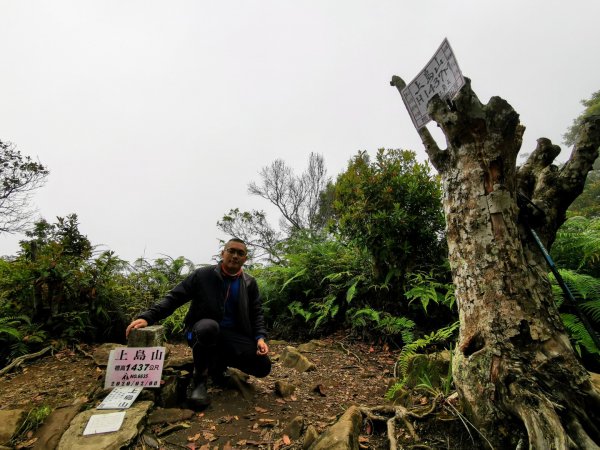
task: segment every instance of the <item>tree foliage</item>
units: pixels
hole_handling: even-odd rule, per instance
[[[280,262],[280,254],[279,245],[282,239],[282,234],[274,229],[267,220],[264,211],[251,210],[251,212],[241,211],[237,208],[229,210],[217,224],[218,228],[228,236],[232,236],[237,237],[245,241],[252,250],[251,256],[253,260],[258,260],[265,259],[271,263],[275,263]]]
[[[600,115],[600,90],[593,93],[589,99],[585,100],[581,100],[581,104],[585,107],[584,111],[576,118],[574,119],[572,124],[563,136],[563,141],[566,145],[570,146],[574,145],[581,130],[584,119],[593,115]]]
[[[429,165],[418,163],[413,151],[380,149],[372,160],[366,152],[359,152],[350,162],[346,171],[336,179],[333,205],[340,232],[372,255],[379,278],[383,278],[393,272],[402,276],[407,272],[440,264],[445,254],[445,246],[443,238],[444,221],[441,205],[441,186],[437,177],[431,175]]]
[[[427,275],[410,275],[410,296],[393,289],[389,281],[376,280],[370,255],[366,250],[335,235],[295,234],[284,243],[282,264],[256,268],[252,271],[259,283],[268,322],[275,332],[290,337],[327,334],[340,329],[345,329],[362,338],[375,338],[396,343],[412,341],[414,333],[428,331],[439,324],[445,325],[456,319],[450,286],[436,281]]]
[[[0,141],[0,232],[6,232],[11,233],[21,231],[30,223],[33,213],[29,206],[31,193],[43,185],[49,172],[45,166],[28,156],[24,156],[17,150],[13,144]]]
[[[318,233],[326,225],[327,217],[323,205],[324,193],[329,183],[323,157],[315,153],[310,153],[307,169],[299,176],[282,160],[278,159],[260,171],[260,183],[249,183],[248,192],[267,200],[278,209],[281,214],[279,229],[275,229],[269,222],[264,211],[255,210],[249,211],[241,211],[237,208],[232,209],[216,224],[226,235],[239,237],[255,250],[250,254],[254,261],[265,261],[269,263],[282,263],[282,243],[294,234],[307,232]]]
[[[309,157],[308,168],[299,176],[295,175],[293,169],[282,160],[278,159],[269,166],[263,168],[260,173],[261,181],[260,185],[254,182],[249,185],[249,193],[264,198],[274,205],[281,212],[283,219],[280,224],[282,229],[288,234],[301,230],[317,231],[323,225],[319,210],[321,194],[325,189],[329,180],[325,166],[323,156],[312,152]]]
[[[30,317],[31,321],[50,334],[59,338],[92,340],[121,335],[125,321],[122,307],[125,297],[119,274],[126,264],[109,251],[103,252],[97,257],[93,258],[93,248],[88,238],[79,231],[77,215],[73,214],[64,218],[60,217],[52,224],[44,220],[36,222],[33,229],[26,233],[27,239],[20,242],[21,249],[16,258],[2,263],[0,275],[0,288],[3,292],[1,308]]]

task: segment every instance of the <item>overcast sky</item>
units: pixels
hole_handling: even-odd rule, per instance
[[[372,154],[381,147],[413,149],[425,161],[425,152],[398,92],[388,84],[394,73],[409,82],[424,66],[447,36],[462,71],[483,103],[495,94],[507,100],[519,114],[526,129],[522,153],[533,150],[537,137],[547,137],[556,143],[583,107],[579,102],[600,88],[600,47],[597,33],[600,3],[596,0],[413,1],[242,0],[238,1],[62,0],[42,1],[0,0],[0,140],[13,142],[22,153],[39,159],[51,171],[47,184],[34,195],[34,205],[47,221],[76,212],[81,230],[100,249],[111,249],[124,259],[184,256],[197,263],[209,262],[218,249],[217,221],[232,208],[266,210],[275,224],[279,218],[264,200],[247,194],[248,183],[259,180],[258,171],[280,157],[301,174],[312,151],[323,154],[329,175],[335,178],[360,149]],[[0,235],[0,254],[15,254],[22,235]]]

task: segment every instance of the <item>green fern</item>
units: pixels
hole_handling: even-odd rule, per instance
[[[449,309],[453,309],[455,304],[454,286],[451,282],[447,284],[436,281],[434,274],[430,273],[415,272],[408,275],[408,284],[409,289],[405,292],[405,297],[409,300],[409,304],[419,300],[423,309],[427,314],[427,308],[431,302],[446,305]]]
[[[579,309],[586,315],[588,319],[596,329],[600,323],[600,280],[588,275],[584,275],[568,270],[560,270],[559,272],[569,289],[578,305]],[[583,347],[589,354],[600,355],[600,349],[596,346],[594,341],[588,330],[582,323],[580,318],[572,313],[572,311],[562,311],[568,307],[565,303],[565,295],[554,276],[550,274],[554,298],[560,313],[563,323],[569,334],[577,353],[581,356],[581,348]]]
[[[454,337],[454,332],[459,328],[459,323],[458,321],[446,327],[437,330],[427,335],[408,344],[403,347],[398,358],[397,364],[400,370],[400,377],[403,381],[406,378],[410,359],[420,350],[423,350],[435,344],[446,343]]]
[[[2,335],[6,335],[15,339],[20,340],[22,336],[20,330],[19,332],[18,326],[24,323],[30,323],[30,319],[26,316],[15,316],[11,317],[0,317],[0,342],[3,338]]]
[[[302,303],[299,301],[292,301],[288,306],[288,310],[291,312],[293,316],[298,316],[298,315],[304,318],[305,322],[307,322],[313,317],[313,313],[310,312],[303,308]]]
[[[412,342],[414,338],[412,331],[415,326],[415,322],[408,318],[395,316],[385,312],[375,310],[368,306],[358,309],[350,309],[347,314],[352,328],[357,329],[366,328],[370,327],[380,332],[386,336],[396,336],[400,335],[405,344]]]

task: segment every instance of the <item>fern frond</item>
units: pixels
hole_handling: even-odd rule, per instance
[[[408,344],[403,347],[398,358],[398,366],[400,369],[402,379],[406,378],[410,359],[420,350],[422,350],[433,344],[444,343],[451,339],[459,326],[459,322],[457,321],[446,327],[439,329],[432,333],[414,341]]]
[[[600,349],[596,346],[592,337],[589,333],[587,329],[576,315],[572,314],[562,313],[561,317],[564,324],[577,348],[582,346],[591,354],[600,355]],[[580,351],[577,352],[582,356],[581,355]]]

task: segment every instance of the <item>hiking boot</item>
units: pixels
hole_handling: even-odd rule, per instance
[[[207,388],[207,376],[203,376],[194,379],[194,386],[188,396],[188,400],[195,405],[199,407],[207,407],[210,403],[210,399],[208,395]]]

